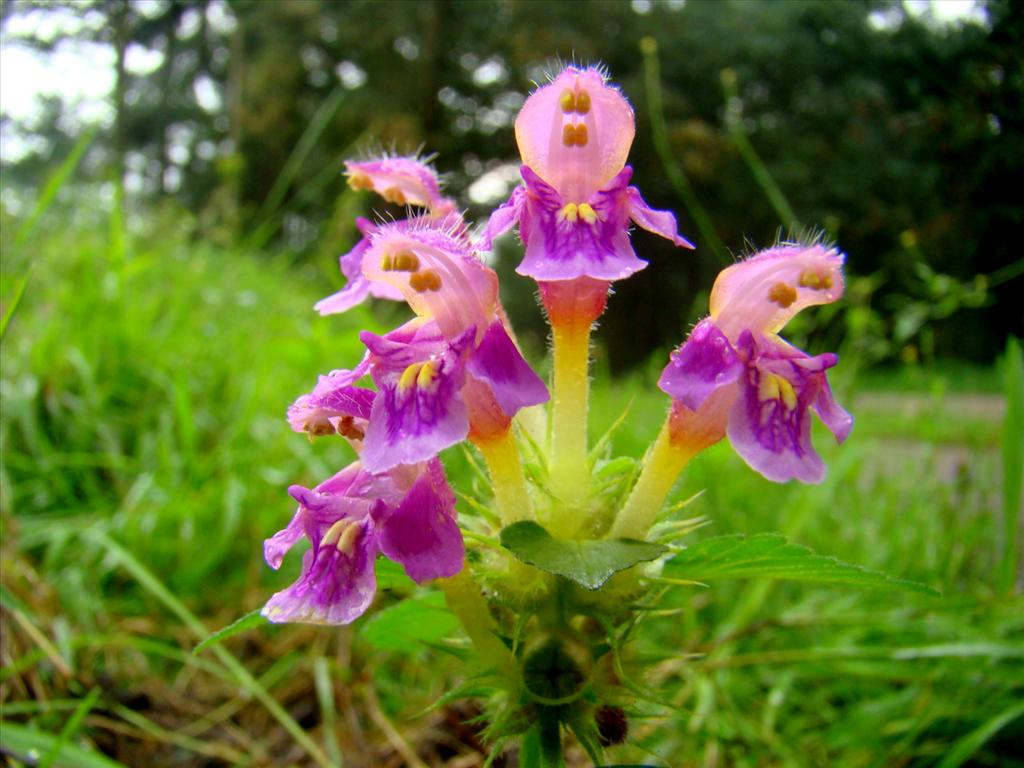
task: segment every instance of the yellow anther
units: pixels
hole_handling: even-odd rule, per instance
[[[821,280],[821,286],[823,290],[827,290],[832,288],[833,284],[832,276],[830,274],[826,274]]]
[[[583,115],[587,114],[590,110],[591,102],[589,94],[586,90],[580,90],[575,97],[575,110],[578,114]]]
[[[598,214],[590,204],[586,203],[583,203],[578,205],[578,213],[580,218],[586,223],[590,225],[594,224],[598,219]]]
[[[779,399],[780,395],[779,377],[774,374],[766,373],[761,376],[758,388],[758,398],[761,402],[765,402]]]
[[[414,273],[409,277],[409,286],[418,293],[423,293],[429,291],[437,292],[442,286],[442,278],[438,273],[430,269],[426,269]]]
[[[574,124],[568,123],[563,126],[563,144],[568,147],[575,146],[584,147],[588,141],[588,130],[586,125],[582,123]]]
[[[369,176],[360,172],[355,172],[348,175],[347,182],[350,188],[357,191],[364,190],[369,190],[373,188],[373,182]]]
[[[576,142],[576,137],[575,126],[572,124],[565,124],[563,127],[563,144],[568,147],[574,146]]]
[[[783,282],[777,282],[770,287],[768,294],[768,300],[775,303],[782,308],[788,308],[797,298],[797,291],[790,285]]]
[[[418,388],[428,388],[432,386],[437,378],[438,370],[436,362],[431,361],[424,364],[417,375],[416,384]]]
[[[412,251],[401,251],[394,255],[393,269],[397,271],[416,272],[419,268],[419,259]]]
[[[797,405],[797,397],[792,383],[788,380],[782,377],[777,377],[777,385],[781,395],[781,399],[785,407],[789,410],[795,409]]]
[[[354,552],[362,532],[362,527],[353,521],[353,523],[344,529],[337,543],[337,548],[339,552],[347,556],[351,556]]]
[[[393,260],[391,254],[386,254],[382,257],[380,266],[382,271],[389,271],[393,270],[394,266]]]
[[[398,387],[401,390],[408,390],[414,386],[417,380],[422,364],[420,363],[414,363],[406,368],[401,375],[399,380]]]
[[[576,107],[576,99],[572,91],[568,89],[564,89],[560,97],[559,103],[563,113],[570,113],[574,111]]]
[[[817,272],[813,270],[805,270],[799,277],[798,286],[809,288],[816,290],[820,288],[822,283],[821,278]]]
[[[335,522],[327,531],[323,536],[320,542],[321,547],[329,546],[337,543],[339,539],[349,526],[352,520],[348,518],[342,518]]]
[[[558,217],[562,220],[572,223],[576,223],[578,216],[578,206],[574,203],[566,203],[558,213]]]
[[[387,202],[398,205],[405,205],[407,200],[402,190],[397,187],[391,187],[386,189],[382,192],[382,196]]]

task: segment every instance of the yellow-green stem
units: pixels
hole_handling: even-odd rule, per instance
[[[503,674],[516,676],[516,659],[508,648],[498,637],[498,627],[490,613],[487,603],[476,584],[465,570],[453,577],[437,580],[445,595],[446,603],[459,620],[484,663]]]
[[[497,436],[485,438],[474,437],[473,441],[483,455],[491,478],[499,518],[503,526],[522,520],[534,520],[534,514],[526,483],[520,456],[512,428]]]
[[[625,505],[617,517],[609,533],[610,537],[644,538],[682,470],[702,447],[697,443],[681,442],[672,438],[669,419],[667,419],[654,444],[646,456],[641,473]]]
[[[551,486],[556,496],[570,505],[575,505],[586,496],[588,489],[587,423],[589,390],[589,349],[591,322],[577,320],[564,323],[552,322],[554,367],[552,400],[553,412],[551,466]]]

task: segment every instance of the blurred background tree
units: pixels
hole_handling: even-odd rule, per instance
[[[1,5],[5,48],[29,48],[44,62],[72,43],[89,44],[86,70],[110,79],[109,110],[83,117],[75,105],[52,97],[28,118],[4,114],[3,205],[13,215],[26,206],[47,167],[61,160],[90,121],[103,126],[85,165],[97,184],[121,178],[134,213],[172,204],[195,216],[195,235],[252,250],[270,246],[319,267],[326,289],[340,281],[333,259],[353,244],[352,213],[365,202],[345,193],[341,160],[378,149],[433,152],[452,192],[480,219],[509,192],[518,177],[512,123],[526,93],[562,60],[604,63],[637,107],[638,133],[631,159],[637,180],[651,204],[676,210],[698,254],[679,253],[640,232],[636,241],[643,256],[658,264],[621,287],[602,334],[611,367],[621,371],[678,341],[703,304],[698,293],[723,263],[671,183],[652,139],[652,105],[641,40],[653,38],[660,56],[659,92],[670,154],[731,255],[768,244],[791,227],[753,176],[741,142],[754,150],[796,219],[835,240],[850,256],[852,311],[795,331],[843,334],[863,362],[942,357],[988,362],[1004,347],[1007,334],[1024,332],[1019,304],[1024,263],[1016,250],[1024,209],[1019,179],[1024,177],[1024,15],[1017,3],[989,0],[955,21],[942,21],[928,5],[885,2],[606,2],[589,4],[444,0],[411,3],[225,0],[50,2],[9,1]],[[518,323],[536,316],[528,283],[511,281],[521,290],[507,300]],[[544,329],[536,323],[525,339],[539,347]]]

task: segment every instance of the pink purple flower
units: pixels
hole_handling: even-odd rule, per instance
[[[399,462],[421,461],[473,434],[486,437],[505,431],[520,408],[548,401],[548,390],[523,357],[509,333],[499,299],[497,275],[479,259],[461,230],[394,224],[381,226],[373,236],[363,264],[363,275],[373,283],[385,283],[399,292],[419,317],[382,337],[365,331],[360,337],[369,350],[368,367],[381,394],[373,406],[363,459],[369,468],[379,472]]]
[[[423,210],[393,224],[399,226],[414,226],[419,223],[435,223],[452,230],[460,230],[465,237],[465,225],[453,200],[442,195],[440,181],[431,166],[415,157],[384,157],[366,161],[349,161],[345,163],[349,186],[357,190],[373,190],[388,202],[398,205],[412,206]],[[355,222],[362,237],[355,247],[340,257],[340,268],[348,282],[342,290],[318,302],[314,307],[322,316],[344,312],[360,304],[368,297],[400,301],[403,295],[386,283],[368,281],[363,274],[362,265],[372,237],[378,231],[379,225],[361,216]]]
[[[794,478],[806,482],[819,482],[824,476],[824,464],[810,443],[811,410],[817,414],[840,443],[846,439],[852,427],[852,417],[835,402],[824,372],[838,362],[835,353],[810,356],[784,341],[778,333],[788,320],[804,307],[834,302],[843,295],[842,253],[824,246],[783,245],[762,252],[721,272],[712,291],[710,316],[697,325],[685,343],[672,356],[659,381],[659,387],[674,398],[673,430],[697,429],[704,435],[724,431],[734,448],[749,465],[772,481],[783,482]]]
[[[379,553],[402,565],[410,578],[418,582],[453,576],[463,568],[465,548],[455,517],[455,497],[437,459],[415,465],[398,467],[386,473],[373,474],[356,462],[312,490],[295,484],[288,490],[300,505],[288,526],[264,543],[265,559],[272,568],[279,568],[286,553],[303,537],[312,544],[304,556],[299,580],[271,597],[262,612],[270,621],[347,625],[367,610],[376,592],[375,561]]]
[[[376,393],[370,389],[354,386],[355,382],[366,374],[369,366],[364,362],[353,371],[337,370],[320,377],[316,386],[311,393],[300,396],[289,408],[287,415],[289,423],[294,431],[307,433],[312,437],[339,433],[354,443],[361,443],[366,431],[372,406]]]
[[[528,98],[515,123],[516,137],[524,165],[521,171],[525,183],[490,218],[480,247],[489,250],[495,238],[517,224],[527,252],[517,271],[539,281],[561,281],[585,277],[608,282],[626,278],[647,265],[634,252],[628,234],[630,222],[672,241],[676,246],[694,247],[678,234],[675,217],[669,212],[650,209],[636,187],[628,186],[633,170],[625,164],[635,132],[633,111],[619,90],[608,85],[598,69],[567,67],[551,84],[541,87]]]

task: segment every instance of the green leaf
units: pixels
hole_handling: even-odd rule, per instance
[[[458,627],[458,622],[455,616],[447,609],[443,594],[439,592],[428,592],[404,600],[376,613],[363,625],[361,635],[372,645],[382,650],[409,652],[417,650],[421,643],[438,642],[454,634]]]
[[[197,655],[204,649],[212,645],[217,644],[234,635],[268,623],[267,619],[261,614],[261,609],[256,609],[241,617],[229,625],[211,634],[194,647],[192,653]]]
[[[805,547],[789,543],[785,537],[775,534],[730,535],[708,539],[682,551],[666,564],[665,575],[674,578],[701,581],[717,579],[760,577],[846,585],[859,588],[888,590],[895,589],[909,590],[931,595],[940,594],[928,586],[912,581],[893,578],[882,573],[842,562],[834,558],[816,554]]]
[[[124,768],[123,764],[110,759],[100,753],[89,751],[70,743],[60,744],[57,736],[3,720],[0,724],[0,748],[6,754],[11,755],[28,764],[35,764],[39,754],[45,754],[56,745],[59,745],[58,764],[64,768]]]
[[[416,590],[417,586],[415,582],[406,575],[402,566],[386,558],[379,558],[375,566],[375,570],[378,590],[393,590],[401,594],[410,594]]]
[[[615,574],[643,562],[651,561],[669,550],[664,545],[632,539],[584,540],[562,540],[554,538],[540,525],[531,521],[520,521],[504,528],[500,535],[501,543],[519,559],[542,570],[564,577],[590,590],[597,590]]]

